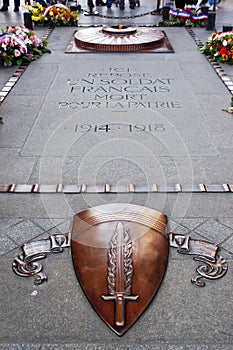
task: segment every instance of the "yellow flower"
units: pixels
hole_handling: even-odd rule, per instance
[[[223,53],[222,57],[224,61],[227,61],[229,57],[228,55],[224,54]]]
[[[33,16],[32,14],[32,21],[36,22],[39,21],[40,21],[40,17],[38,16]]]
[[[78,15],[77,11],[71,11],[71,15],[74,19],[75,21],[78,20]]]
[[[32,12],[32,15],[37,16],[39,12],[38,11],[37,9],[33,8],[31,12]]]
[[[38,8],[42,11],[43,11],[43,7],[38,1],[36,4]]]

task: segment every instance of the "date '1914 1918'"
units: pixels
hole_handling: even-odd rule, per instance
[[[80,124],[82,125],[76,124],[74,130],[76,132],[98,132],[105,131],[103,132],[117,131],[122,130],[130,132],[141,132],[145,131],[148,132],[164,132],[165,128],[164,124],[150,124],[146,125],[142,124],[108,124],[100,125]]]

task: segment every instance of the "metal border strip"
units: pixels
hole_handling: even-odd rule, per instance
[[[109,184],[96,185],[86,184],[72,184],[68,185],[60,184],[0,184],[0,193],[25,193],[23,194],[30,193],[36,194],[49,193],[51,194],[56,193],[73,194],[88,193],[86,194],[93,193],[233,193],[233,184],[182,184],[161,185],[157,184],[131,184],[119,184],[121,185]]]

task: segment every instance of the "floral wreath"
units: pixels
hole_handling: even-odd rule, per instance
[[[158,25],[161,26],[183,26],[198,27],[202,27],[206,26],[208,16],[200,11],[194,11],[190,9],[186,8],[185,10],[181,9],[176,9],[176,10],[171,8],[169,11],[169,19],[160,21]]]
[[[47,40],[36,37],[35,32],[27,28],[22,25],[6,27],[8,28],[2,30],[2,34],[0,34],[0,65],[7,66],[11,66],[14,64],[20,65],[24,62],[30,62],[37,59],[41,57],[43,53],[48,53],[51,51],[46,48],[48,43]]]
[[[233,31],[230,31],[226,32],[221,32],[215,33],[215,32],[209,37],[207,42],[205,44],[200,50],[207,55],[209,55],[212,59],[216,61],[233,65]]]
[[[54,25],[73,25],[77,24],[78,16],[78,15],[77,11],[71,11],[69,8],[62,4],[55,4],[48,7],[44,7],[44,6],[37,2],[34,4],[37,6],[33,6],[29,5],[23,7],[27,8],[32,14],[32,21],[38,24],[43,24],[50,23]]]

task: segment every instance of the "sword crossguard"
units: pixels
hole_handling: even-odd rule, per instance
[[[124,293],[120,293],[120,292],[113,295],[102,295],[103,300],[108,301],[115,301],[115,325],[118,327],[123,327],[125,324],[125,301],[136,301],[139,297],[139,295],[134,295],[136,296],[130,295],[125,295]]]

